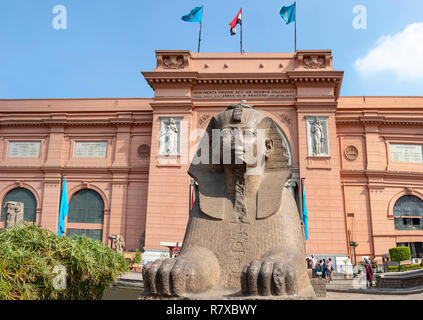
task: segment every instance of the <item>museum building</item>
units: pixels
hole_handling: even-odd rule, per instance
[[[229,106],[243,100],[275,121],[288,151],[292,175],[286,186],[296,197],[298,208],[302,207],[300,181],[304,178],[308,218],[307,253],[342,259],[353,254],[352,242],[357,244],[355,251],[358,257],[374,257],[380,261],[392,246],[410,246],[415,257],[423,257],[423,97],[339,97],[344,73],[332,69],[332,52],[327,50],[301,51],[293,53],[195,53],[188,51],[156,51],[157,66],[154,71],[141,73],[154,91],[154,98],[10,100],[0,100],[0,198],[3,205],[9,201],[24,202],[24,220],[56,232],[57,227],[62,174],[66,176],[70,208],[66,223],[66,234],[84,234],[109,245],[112,234],[124,236],[126,251],[144,248],[144,262],[168,255],[169,249],[182,243],[190,209],[190,190],[195,184],[187,172],[202,135],[212,117]],[[3,208],[0,228],[4,226],[5,212]]]

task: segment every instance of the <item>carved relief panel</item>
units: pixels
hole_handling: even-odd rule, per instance
[[[316,116],[310,116],[306,117],[307,139],[308,152],[308,156],[317,157],[326,157],[330,156],[329,149],[328,124],[328,117]]]
[[[171,117],[160,117],[160,128],[159,139],[160,143],[159,148],[159,155],[164,156],[175,156],[180,154],[180,140],[181,122],[181,118]]]

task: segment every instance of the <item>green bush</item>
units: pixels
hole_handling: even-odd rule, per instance
[[[64,236],[60,238],[50,231],[31,225],[21,225],[9,230],[1,230],[0,235],[0,300],[36,300],[67,299],[86,300],[101,299],[109,285],[120,273],[128,270],[128,265],[122,256],[99,241],[77,236],[70,238]],[[67,279],[66,284],[67,288],[63,290],[55,289],[54,285],[58,278],[56,266],[62,266],[66,268]]]
[[[141,261],[142,260],[140,251],[137,248],[136,251],[134,258],[134,261],[132,261],[136,264],[139,264]]]
[[[395,247],[397,248],[393,248],[389,249],[389,253],[391,261],[396,261],[398,262],[411,259],[411,251],[409,247]]]
[[[402,271],[400,272],[406,271],[417,270],[421,269],[421,268],[420,264],[413,264],[409,265],[405,265],[401,266],[401,270],[400,271],[398,266],[389,266],[388,268],[388,272],[397,272]]]

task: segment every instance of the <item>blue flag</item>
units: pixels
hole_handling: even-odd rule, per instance
[[[188,22],[196,22],[201,23],[203,10],[203,7],[196,7],[188,14],[183,16],[182,19],[183,21]]]
[[[288,24],[295,21],[296,17],[295,18],[296,12],[296,3],[295,3],[288,7],[282,7],[280,14],[284,21]]]
[[[65,231],[65,219],[67,215],[69,208],[67,194],[66,176],[64,179],[61,197],[60,196],[60,201],[59,218],[57,236],[61,237]]]
[[[303,180],[302,183],[303,200],[302,207],[302,220],[304,224],[305,240],[308,240],[308,228],[307,221],[308,215],[306,201],[305,186]]]

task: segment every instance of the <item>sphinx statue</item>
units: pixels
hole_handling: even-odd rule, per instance
[[[143,267],[145,294],[164,296],[183,296],[189,294],[205,293],[210,290],[231,290],[247,296],[315,296],[306,270],[304,233],[296,202],[285,184],[292,175],[288,165],[289,157],[281,136],[273,120],[249,106],[244,100],[241,104],[232,105],[211,119],[188,172],[196,182],[196,199],[191,210],[181,252],[178,257],[150,262]]]

